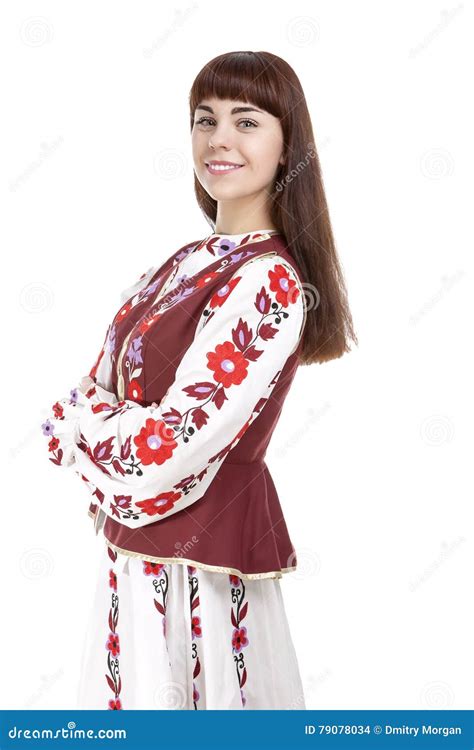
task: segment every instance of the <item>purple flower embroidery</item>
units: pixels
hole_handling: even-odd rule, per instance
[[[135,365],[137,365],[143,362],[141,354],[142,340],[142,336],[140,335],[132,340],[129,347],[127,352],[127,356],[131,362]]]
[[[49,418],[48,420],[42,424],[42,427],[43,435],[48,436],[53,435],[54,433],[54,425],[50,422]]]
[[[77,403],[78,393],[77,388],[76,388],[70,391],[70,403]]]
[[[180,251],[175,257],[173,261],[173,266],[174,266],[186,257],[191,253],[192,253],[197,246],[196,244],[196,246],[192,246],[190,247],[186,250]]]
[[[161,279],[161,275],[156,281],[146,288],[144,297],[147,297],[155,292]]]
[[[217,255],[221,256],[225,255],[235,248],[237,244],[229,239],[225,238],[221,238],[218,244]]]
[[[114,351],[115,347],[115,342],[116,328],[114,324],[110,329],[107,342],[107,351],[110,353]]]

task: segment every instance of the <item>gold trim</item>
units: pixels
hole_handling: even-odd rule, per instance
[[[138,558],[152,562],[165,564],[169,563],[173,564],[190,564],[195,567],[208,571],[213,572],[233,574],[244,580],[257,580],[269,578],[282,578],[283,573],[291,572],[296,570],[296,566],[287,568],[283,568],[279,571],[263,572],[265,573],[246,574],[234,568],[210,565],[190,559],[171,557],[173,558],[151,556],[123,549],[110,542],[104,534],[106,545],[115,551],[128,556]]]

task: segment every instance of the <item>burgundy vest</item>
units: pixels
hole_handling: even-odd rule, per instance
[[[140,528],[131,529],[107,515],[103,529],[105,538],[113,549],[160,563],[186,561],[208,570],[238,574],[248,578],[278,577],[296,568],[297,560],[272,478],[264,459],[267,448],[298,366],[302,340],[301,336],[296,350],[288,357],[270,397],[259,402],[259,413],[236,445],[228,454],[211,484],[201,498],[182,511]],[[182,354],[193,342],[196,326],[208,300],[245,263],[264,254],[276,254],[290,263],[302,283],[301,275],[282,234],[240,248],[235,260],[231,257],[218,258],[195,276],[185,279],[159,300],[156,306],[174,302],[169,311],[162,312],[155,323],[143,332],[142,356],[144,373],[149,373],[150,385],[143,388],[139,401],[142,405],[159,404],[174,379]],[[148,304],[146,299],[127,312],[116,328],[113,352],[119,352],[127,335],[141,322]],[[153,289],[153,299],[164,285],[173,269],[175,255],[168,259],[147,283],[159,282]],[[112,373],[113,389],[117,398],[131,398],[128,394],[119,393],[117,363]],[[88,512],[94,517],[98,506],[92,503]],[[190,294],[182,293],[193,285],[197,287]],[[198,243],[191,243],[182,250],[191,249]],[[195,282],[206,276],[206,283]],[[153,306],[146,313],[153,315]]]

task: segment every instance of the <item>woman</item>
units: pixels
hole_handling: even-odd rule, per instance
[[[298,365],[328,361],[348,351],[349,337],[356,341],[331,228],[309,114],[298,77],[285,61],[267,52],[235,52],[216,57],[200,71],[189,94],[196,197],[213,233],[185,246],[158,267],[153,267],[122,295],[122,305],[110,325],[96,364],[69,397],[55,402],[50,418],[42,425],[51,462],[59,466],[72,466],[93,495],[89,513],[105,539],[104,555],[84,651],[79,707],[98,709],[302,709],[306,706],[299,671],[278,580],[296,567],[296,557],[264,455]]]

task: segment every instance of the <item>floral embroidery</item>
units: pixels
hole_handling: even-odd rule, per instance
[[[154,604],[156,609],[162,616],[162,622],[163,634],[166,639],[166,612],[169,584],[169,578],[167,568],[165,564],[160,564],[145,560],[143,562],[143,572],[145,576],[154,575],[152,582],[154,589],[159,598],[154,598]]]
[[[128,398],[133,401],[140,402],[143,400],[143,394],[142,389],[139,383],[136,379],[130,381],[128,388]]]
[[[114,570],[110,568],[109,575],[109,585],[112,590],[108,622],[109,628],[109,635],[106,644],[106,648],[108,652],[107,658],[108,674],[105,675],[107,682],[114,695],[109,701],[108,706],[109,710],[118,710],[122,709],[122,703],[120,697],[122,686],[119,664],[120,647],[119,636],[117,629],[119,614],[119,598],[117,592],[117,576]],[[118,554],[108,547],[108,554],[112,561],[115,562]]]
[[[133,364],[137,365],[143,362],[141,354],[142,344],[142,336],[140,335],[133,339],[130,344],[129,348],[127,352],[127,356]]]
[[[109,329],[109,334],[108,332],[106,347],[108,352],[111,353],[114,351],[115,347],[116,330],[116,326],[115,325],[111,325]],[[94,378],[94,377],[91,373],[91,377]]]
[[[151,319],[150,324],[154,322],[154,318],[159,315],[164,311],[175,305],[182,297],[184,291],[189,294],[196,290],[204,287],[211,281],[219,276],[229,265],[237,262],[241,259],[255,255],[257,251],[251,250],[245,250],[240,253],[223,258],[219,266],[215,269],[202,276],[198,276],[195,284],[193,284],[194,276],[184,280],[182,284],[176,286],[161,298],[158,305],[150,311]]]
[[[192,375],[175,389],[176,398],[162,398],[163,406],[153,414],[154,402],[145,414],[138,410],[119,422],[121,415],[141,402],[145,394],[142,386],[144,331],[173,304],[174,289],[160,297],[154,306],[145,306],[142,317],[134,318],[134,325],[123,347],[127,354],[128,380],[120,374],[129,400],[110,403],[103,400],[100,387],[91,387],[84,396],[93,400],[81,414],[80,429],[71,437],[69,424],[74,424],[71,406],[77,405],[77,389],[71,392],[71,399],[55,403],[52,416],[41,426],[48,441],[48,455],[52,462],[61,465],[76,461],[81,475],[108,515],[124,522],[132,520],[145,524],[163,518],[180,509],[189,494],[206,478],[208,485],[228,453],[242,437],[264,407],[268,399],[256,363],[282,328],[293,338],[294,325],[280,325],[289,315],[289,307],[301,296],[292,266],[274,252],[262,254],[276,256],[275,262],[263,267],[261,288],[256,283],[253,300],[246,294],[245,306],[254,302],[248,317],[241,315],[238,302],[228,304],[230,311],[217,312],[231,298],[240,298],[239,285],[245,277],[241,270],[212,294],[198,321],[196,337],[217,313],[229,327],[205,348],[196,348],[199,356],[190,368]],[[256,250],[217,243],[212,237],[208,245],[217,258],[220,249],[227,250],[206,274],[195,274],[182,280],[191,290],[214,279],[238,258],[254,264],[260,257]],[[240,400],[245,407],[245,416],[235,424],[235,434],[231,436],[229,427],[218,443],[213,431],[235,423],[232,411]],[[160,281],[160,277],[128,300],[119,312],[128,311]],[[205,450],[198,456],[190,449],[190,463],[173,461],[188,442],[195,442],[194,448]],[[261,369],[268,374],[273,356],[281,358],[283,350],[276,346],[264,357]],[[116,315],[105,341],[114,341],[119,322]],[[252,411],[250,377],[260,392]],[[117,489],[105,490],[109,483],[101,484],[100,474],[108,476]],[[166,277],[165,288],[171,278],[168,263],[160,275]],[[67,420],[62,431],[54,428],[63,419]],[[178,472],[181,465],[190,472],[182,477]],[[115,364],[108,362],[104,375],[110,376],[110,367]],[[197,436],[202,430],[203,436],[200,443]],[[225,411],[221,420],[216,413]],[[161,481],[159,467],[164,469]],[[85,476],[92,476],[93,484]]]
[[[208,368],[213,372],[213,376],[217,383],[221,383],[224,388],[240,384],[247,376],[247,370],[249,362],[241,352],[237,350],[232,342],[227,341],[222,344],[217,345],[215,351],[208,354]]]
[[[300,292],[296,282],[294,279],[290,279],[287,271],[281,263],[275,266],[274,271],[269,271],[270,283],[270,289],[276,292],[276,300],[285,307],[295,302]]]
[[[181,497],[181,493],[171,491],[169,492],[161,493],[154,498],[147,499],[143,501],[137,501],[136,504],[138,507],[142,508],[145,513],[150,516],[158,514],[162,515],[172,509],[174,505]]]
[[[211,309],[222,306],[225,301],[232,290],[237,284],[240,277],[235,277],[237,278],[233,279],[220,288],[212,297],[209,303]]]
[[[173,431],[161,420],[155,420],[150,417],[140,431],[138,435],[134,437],[134,442],[137,447],[137,456],[144,465],[149,465],[153,463],[160,465],[170,458],[177,444],[173,437]]]
[[[55,465],[62,465],[62,461],[64,453],[60,440],[57,436],[54,437],[55,426],[51,419],[47,419],[41,426],[43,435],[51,438],[48,443],[48,451],[52,453],[53,457],[48,459]],[[65,419],[64,414],[64,407],[58,400],[52,407],[53,420],[61,421]],[[64,403],[67,403],[73,407],[77,407],[77,402],[78,392],[76,388],[71,390],[69,399],[64,399]]]
[[[211,407],[221,410],[228,400],[227,391],[240,386],[245,381],[252,366],[264,352],[261,345],[277,336],[281,322],[289,316],[286,308],[297,301],[299,290],[283,264],[277,262],[268,272],[268,289],[264,284],[256,294],[253,302],[260,319],[250,324],[241,317],[230,331],[230,338],[216,345],[207,355],[206,366],[210,376],[210,380],[201,380],[181,389],[189,398],[198,402],[182,412],[172,406],[162,413],[160,419],[147,418],[136,435],[124,436],[118,450],[114,447],[118,436],[113,435],[91,447],[81,433],[78,446],[102,472],[110,476],[143,475],[148,466],[161,466],[171,459],[180,441],[185,444],[210,421]],[[164,515],[173,509],[176,503],[203,479],[212,460],[223,458],[231,448],[226,446],[207,462],[207,466],[197,475],[192,474],[155,496],[132,503],[132,496],[116,495],[110,504],[111,514],[121,520],[138,520],[142,516]],[[223,287],[224,295],[219,295],[220,290],[213,295],[203,313],[211,315],[229,298],[243,277],[239,275]],[[122,401],[115,405],[103,403],[94,406],[93,410],[108,410],[112,415],[133,407],[129,403]],[[266,402],[260,398],[251,416],[231,441],[239,440]],[[133,357],[140,351],[141,337],[137,337],[132,342]],[[134,391],[134,395],[141,395],[141,391]],[[204,326],[210,318],[205,319]]]
[[[200,610],[199,585],[199,581],[196,575],[196,568],[188,565],[187,568],[190,593],[191,629],[192,645],[191,643],[192,657],[194,663],[193,674],[193,699],[194,709],[198,709],[198,703],[200,699],[200,693],[197,687],[196,682],[198,677],[201,672],[201,664],[199,656],[198,644],[196,639],[202,637],[202,631],[201,618],[198,613]]]
[[[243,688],[247,680],[247,670],[245,664],[243,649],[249,644],[249,640],[247,636],[247,627],[240,625],[248,613],[248,601],[245,600],[245,586],[242,580],[237,576],[233,575],[229,575],[232,603],[236,605],[231,607],[231,621],[233,629],[231,641],[234,654],[234,660],[240,689],[242,704],[245,707],[246,699],[243,690]]]

